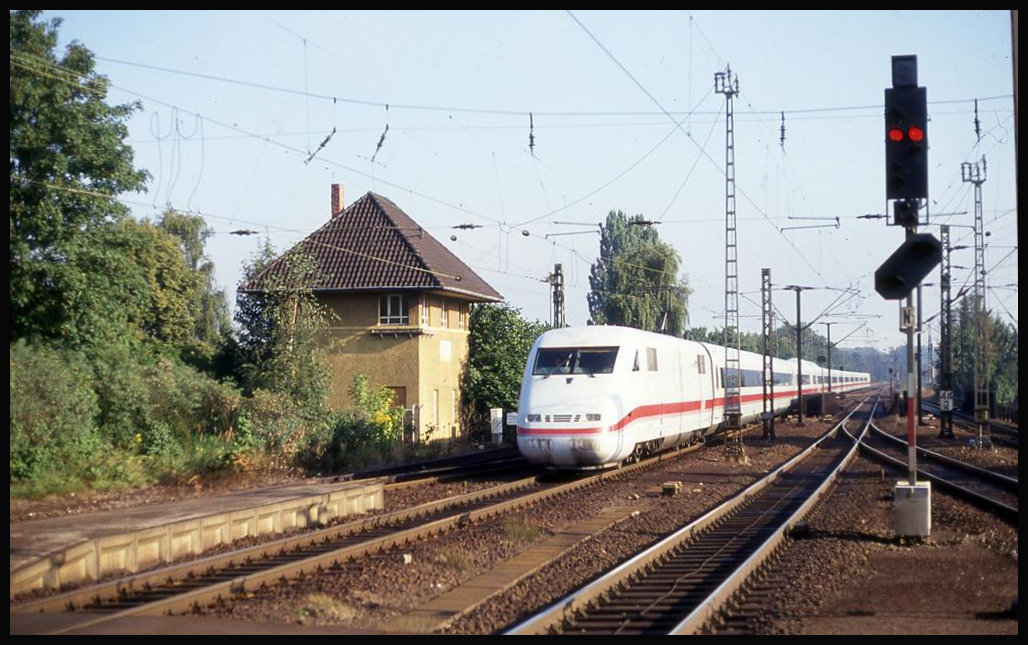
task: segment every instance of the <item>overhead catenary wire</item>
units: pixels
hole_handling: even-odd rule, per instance
[[[418,265],[399,262],[335,244],[305,238],[304,242],[339,251],[381,263],[388,264],[416,271],[461,281],[463,276],[430,270]],[[131,203],[131,200],[125,200],[119,196],[82,189],[64,186],[20,177],[12,174],[10,179],[40,185],[51,189],[92,196]],[[185,210],[177,212],[205,217],[224,219],[228,221],[244,221],[239,219]],[[297,233],[303,235],[308,235],[306,232],[277,227],[281,231]]]
[[[790,119],[793,115],[792,112],[804,112],[801,110],[794,111],[789,109],[790,113]],[[536,111],[535,114],[545,114],[545,112],[540,111]],[[552,124],[547,120],[547,126],[552,128]],[[520,112],[521,114],[525,114],[519,110],[514,110],[511,112]],[[256,136],[251,134],[244,134],[241,136]],[[863,106],[861,107],[872,108],[876,106]],[[659,113],[650,112],[646,114],[661,114]],[[592,127],[594,126],[588,125],[587,125],[581,127]],[[268,142],[265,139],[264,143],[266,146]],[[763,114],[758,112],[754,112],[754,114]],[[505,218],[503,218],[499,221],[505,221]],[[187,207],[192,205],[187,203]],[[431,107],[439,107],[437,106],[428,106]],[[514,126],[508,126],[511,127],[516,127]],[[524,127],[522,126],[516,126],[519,127]]]
[[[530,112],[538,116],[584,117],[607,116],[654,116],[658,115],[687,117],[697,114],[708,114],[701,112],[637,111],[587,111],[547,110],[516,108],[482,108],[454,105],[437,105],[406,103],[384,100],[368,100],[293,89],[252,81],[247,81],[225,77],[106,57],[96,56],[95,60],[237,85],[262,90],[307,97],[311,99],[339,102],[370,107],[384,107],[389,104],[393,110],[402,110],[512,116],[523,116]],[[832,106],[788,109],[789,115],[803,115],[853,111],[872,111],[868,116],[880,116],[881,105],[865,104],[845,106]],[[928,105],[972,104],[976,101],[1010,100],[1013,94],[1000,94],[984,97],[930,101]],[[755,115],[778,116],[781,110],[754,111]]]

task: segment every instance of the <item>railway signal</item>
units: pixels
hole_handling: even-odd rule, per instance
[[[930,534],[930,482],[917,482],[914,394],[917,386],[914,365],[914,313],[916,309],[910,293],[942,259],[941,243],[930,234],[918,234],[919,212],[923,200],[927,211],[928,186],[927,175],[927,123],[926,88],[917,86],[917,61],[914,55],[892,56],[892,87],[885,90],[886,198],[893,203],[894,225],[903,226],[906,232],[905,242],[875,271],[875,289],[884,299],[899,300],[906,299],[902,328],[907,337],[907,371],[906,404],[908,439],[908,484],[897,483],[894,493],[895,528],[898,535],[926,537]]]
[[[926,88],[916,86],[916,56],[896,56],[893,63],[893,87],[885,89],[886,167],[886,197],[890,200],[911,200],[928,199],[928,171],[927,154],[928,150]],[[914,220],[916,224],[916,208],[913,208]],[[909,208],[903,213],[909,216]],[[897,220],[901,218],[897,209]],[[903,225],[899,220],[896,224]]]

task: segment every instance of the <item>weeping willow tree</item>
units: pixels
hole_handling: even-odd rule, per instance
[[[688,317],[687,301],[690,291],[686,283],[678,278],[680,258],[671,246],[660,241],[657,232],[640,214],[629,218],[620,211],[611,211],[601,229],[600,256],[592,268],[590,276],[591,291],[588,298],[592,323],[620,325],[682,337]]]

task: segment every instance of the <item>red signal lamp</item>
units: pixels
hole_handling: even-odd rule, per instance
[[[903,140],[904,136],[903,130],[897,127],[891,127],[888,132],[888,136],[889,140],[894,142],[898,142]]]
[[[923,141],[925,134],[923,129],[917,126],[910,126],[908,130],[907,134],[910,140],[916,143]]]

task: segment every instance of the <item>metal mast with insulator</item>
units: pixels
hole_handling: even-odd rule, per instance
[[[940,237],[943,253],[940,282],[940,362],[939,393],[940,423],[939,438],[954,439],[953,428],[952,338],[951,266],[950,227],[942,224]]]
[[[988,360],[987,354],[988,332],[988,323],[985,308],[985,251],[982,212],[981,186],[986,180],[986,164],[983,156],[981,163],[961,163],[962,181],[971,183],[975,186],[974,239],[975,265],[974,270],[974,295],[976,335],[975,359],[974,364],[975,416],[979,431],[979,447],[991,446],[989,419]]]
[[[763,268],[761,294],[762,313],[763,367],[762,373],[763,377],[763,411],[762,420],[763,428],[762,439],[773,442],[775,438],[774,419],[774,377],[773,362],[776,345],[774,315],[771,297],[771,279],[770,268]]]
[[[738,93],[738,79],[733,77],[729,66],[726,71],[715,73],[715,91],[726,96],[726,210],[725,285],[725,319],[724,334],[725,360],[722,381],[725,393],[724,400],[724,429],[726,433],[724,452],[729,458],[746,459],[740,433],[741,425],[741,386],[739,316],[737,228],[735,204],[734,120],[733,99]]]

